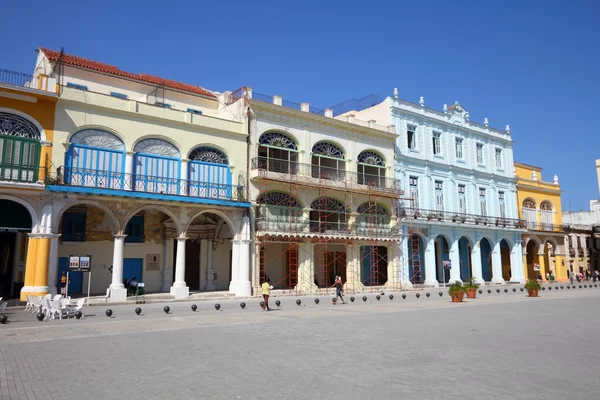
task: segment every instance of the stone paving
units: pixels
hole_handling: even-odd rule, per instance
[[[0,325],[0,399],[9,399],[271,399],[596,399],[600,397],[598,341],[600,288],[540,292],[540,299],[529,299],[522,292],[488,293],[486,288],[480,298],[460,304],[451,304],[444,289],[429,291],[430,297],[409,292],[404,300],[398,292],[391,301],[387,295],[378,302],[372,293],[364,303],[357,295],[354,303],[333,305],[329,297],[320,297],[320,304],[315,304],[312,296],[302,296],[302,306],[296,306],[294,297],[281,297],[282,306],[271,313],[261,311],[258,299],[246,300],[247,308],[242,310],[236,300],[220,301],[222,311],[216,311],[212,302],[199,302],[197,313],[190,310],[191,303],[170,303],[171,314],[163,313],[164,304],[146,304],[140,317],[134,313],[135,305],[86,307],[84,319],[38,322],[33,314],[12,308],[7,325]],[[103,315],[107,308],[114,310],[113,319]]]

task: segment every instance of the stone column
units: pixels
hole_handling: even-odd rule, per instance
[[[450,259],[451,266],[450,273],[450,284],[457,281],[462,282],[460,275],[460,261],[459,242],[458,240],[454,240],[451,246],[449,255]]]
[[[166,238],[164,242],[164,249],[163,272],[163,282],[162,291],[169,293],[172,282],[172,278],[173,274],[172,269],[172,263],[174,247],[174,238]]]
[[[126,235],[116,234],[114,238],[113,264],[112,267],[112,282],[110,286],[110,301],[115,302],[122,302],[126,300],[127,296],[127,291],[124,287],[123,282],[123,264],[124,242]]]
[[[242,220],[241,229],[239,235],[239,239],[232,242],[234,243],[232,258],[234,260],[240,260],[237,264],[232,265],[232,280],[229,286],[229,291],[235,293],[236,297],[247,297],[251,296],[252,292],[250,280],[250,246],[251,242],[250,235],[250,224],[248,216],[244,216]],[[233,279],[237,277],[237,281]],[[235,268],[238,270],[234,272]]]
[[[485,282],[482,277],[483,273],[482,274],[481,252],[480,247],[480,243],[478,240],[474,245],[471,252],[471,264],[473,277],[475,282],[484,286]]]
[[[174,299],[186,299],[189,295],[189,287],[187,287],[185,280],[185,254],[186,243],[187,237],[181,237],[181,236],[176,239],[178,243],[177,244],[176,256],[175,275],[175,281],[171,287],[170,294],[176,298]]]
[[[61,234],[52,234],[51,237],[50,246],[50,250],[48,268],[48,285],[50,294],[53,296],[57,294],[57,286],[58,260],[58,240]]]
[[[424,257],[425,259],[425,278],[424,285],[426,286],[439,287],[439,284],[436,278],[436,267],[435,244],[435,236],[430,236],[427,240]]]
[[[305,234],[310,232],[310,216],[311,208],[303,208],[302,211],[302,230]]]
[[[522,245],[520,239],[518,239],[513,246],[510,256],[511,270],[511,282],[526,283],[525,274],[523,260],[522,249]]]
[[[540,269],[540,271],[539,271],[542,276],[543,280],[546,280],[546,272],[549,272],[546,265],[545,261],[543,245],[539,247],[538,254],[538,261]]]
[[[125,174],[123,182],[124,182],[123,187],[124,190],[128,190],[130,191],[134,189],[133,186],[134,162],[134,158],[135,152],[127,151],[125,157]]]
[[[317,287],[314,282],[314,246],[311,242],[311,239],[304,239],[306,240],[298,245],[298,290],[307,294],[316,293]]]
[[[400,264],[399,268],[400,280],[404,289],[409,288],[409,289],[413,287],[410,277],[409,268],[410,268],[409,261],[409,254],[410,256],[409,245],[410,237],[406,233],[402,233],[401,241],[399,245],[400,247],[399,251],[400,255],[400,259],[399,260]]]
[[[499,241],[497,241],[492,251],[492,283],[502,284],[505,283],[503,276],[501,252],[501,247]]]
[[[401,282],[399,274],[399,266],[400,262],[399,257],[399,243],[394,243],[387,246],[388,259],[387,274],[387,282],[385,283],[385,287],[397,289],[401,288]]]
[[[347,258],[346,281],[344,290],[351,292],[359,292],[364,290],[364,286],[361,280],[360,267],[360,244],[356,243],[352,243],[347,246]]]
[[[207,271],[207,278],[205,290],[209,291],[215,291],[214,278],[214,273],[212,259],[213,247],[213,243],[212,239],[207,239],[207,251],[206,255]]]

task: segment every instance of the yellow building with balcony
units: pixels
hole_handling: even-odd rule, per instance
[[[527,278],[536,278],[541,275],[545,281],[551,274],[555,280],[566,281],[568,277],[565,256],[565,236],[562,223],[561,192],[557,176],[555,175],[552,183],[543,181],[542,176],[542,168],[522,163],[514,163],[515,173],[517,180],[517,196],[519,207],[519,217],[526,221],[527,232],[523,234],[524,273]]]
[[[48,292],[48,276],[47,271],[51,234],[49,230],[46,204],[52,199],[52,193],[45,192],[45,185],[52,162],[52,142],[54,134],[55,108],[58,97],[56,79],[42,73],[30,74],[0,69],[0,257],[2,261],[0,269],[0,297],[7,299],[20,297],[23,301],[26,295],[40,295]]]

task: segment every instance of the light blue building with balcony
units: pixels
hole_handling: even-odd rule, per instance
[[[393,95],[379,104],[361,111],[352,111],[344,115],[376,122],[383,125],[394,124],[397,136],[395,150],[395,173],[406,194],[396,209],[402,229],[400,278],[408,288],[414,285],[436,286],[472,278],[481,283],[524,282],[521,234],[525,231],[523,222],[519,220],[513,162],[512,138],[509,126],[503,131],[490,127],[486,117],[483,124],[472,122],[468,111],[457,102],[440,110],[427,108],[423,98],[416,104],[400,99],[396,89]]]

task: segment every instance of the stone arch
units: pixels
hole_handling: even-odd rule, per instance
[[[357,213],[366,213],[373,214],[373,210],[378,211],[374,214],[383,215],[392,216],[388,206],[379,202],[373,201],[366,201],[362,203],[357,207]]]
[[[456,235],[456,240],[459,241],[463,238],[467,239],[467,243],[472,249],[477,241],[473,239],[470,235],[464,234],[460,234],[460,233]]]
[[[537,202],[532,198],[528,197],[523,200],[522,205],[523,208],[537,209]]]
[[[27,114],[17,110],[9,108],[0,107],[0,112],[9,113],[22,118],[26,120],[32,124],[36,127],[40,134],[40,142],[47,142],[45,130],[44,130],[39,122],[34,118]]]
[[[341,155],[342,156],[338,159],[345,160],[348,153],[347,152],[345,148],[336,141],[330,140],[331,139],[326,139],[324,140],[320,140],[314,143],[311,148],[311,154],[312,156],[317,155],[322,155],[321,153],[317,154],[314,151],[316,147],[321,145],[328,144],[340,151]],[[339,157],[329,156],[333,158],[337,158]]]
[[[122,142],[124,146],[124,150],[127,150],[127,145],[125,136],[120,133],[120,132],[113,129],[109,127],[102,125],[84,125],[79,127],[73,132],[69,134],[67,138],[67,142],[71,143],[72,138],[78,134],[84,131],[89,130],[103,131],[113,135],[117,138]]]
[[[173,212],[164,206],[156,205],[148,204],[150,205],[144,205],[137,208],[129,212],[126,216],[123,221],[122,228],[121,230],[125,230],[126,227],[131,218],[136,215],[140,212],[146,210],[153,210],[160,211],[169,216],[177,228],[177,232],[178,236],[181,235],[182,231],[181,227],[181,223],[179,219]]]
[[[534,235],[529,235],[531,236],[528,236],[526,241],[524,245],[525,247],[526,248],[530,241],[532,241],[536,243],[538,247],[538,248],[543,246],[543,243],[540,238]]]
[[[318,211],[329,211],[334,212],[334,211],[346,213],[348,211],[345,202],[333,196],[326,196],[324,197],[319,197],[312,201],[311,205],[311,209]],[[335,210],[328,208],[321,208],[323,205],[328,206],[326,205],[332,206],[336,208]]]
[[[196,150],[203,148],[210,148],[216,150],[221,153],[225,157],[227,162],[221,164],[226,165],[230,165],[231,163],[231,157],[227,150],[226,150],[220,146],[211,143],[207,143],[205,144],[199,144],[192,147],[186,156],[191,161],[195,160],[191,158],[191,157]]]
[[[86,205],[98,208],[104,211],[106,216],[108,216],[111,220],[115,234],[121,232],[121,226],[117,217],[107,206],[101,203],[95,201],[89,200],[77,200],[76,202],[65,204],[59,211],[54,219],[52,223],[52,233],[58,233],[58,229],[60,221],[64,213],[70,208],[79,205]]]
[[[294,196],[290,194],[283,191],[274,190],[272,191],[262,192],[257,196],[256,203],[264,205],[280,205],[288,207],[297,208],[303,208],[302,203]],[[289,203],[285,205],[285,201],[289,201]]]
[[[276,147],[292,151],[299,151],[298,139],[295,136],[288,132],[274,129],[267,129],[259,135],[258,140],[258,144],[261,146],[265,146]],[[284,140],[288,138],[289,142]]]
[[[443,233],[436,233],[435,235],[436,239],[437,237],[441,237],[445,239],[448,244],[449,248],[452,246],[453,241],[447,234]]]
[[[23,199],[8,195],[0,194],[0,200],[5,200],[12,201],[21,205],[26,208],[30,215],[32,223],[32,233],[37,233],[36,229],[39,225],[38,215],[34,207],[30,203]]]
[[[559,246],[559,242],[553,237],[549,236],[545,238],[544,243],[544,244],[548,242],[552,244],[554,247],[555,252],[557,250]]]
[[[214,214],[218,216],[227,223],[235,239],[238,234],[238,230],[232,220],[228,215],[221,211],[216,209],[205,209],[207,210],[202,210],[196,213],[187,221],[183,227],[182,234],[186,234],[191,225],[196,218],[204,214],[209,213]]]
[[[514,242],[511,238],[502,236],[498,240],[498,241],[500,244],[503,240],[507,242],[508,248],[512,250],[513,246],[514,246]]]

